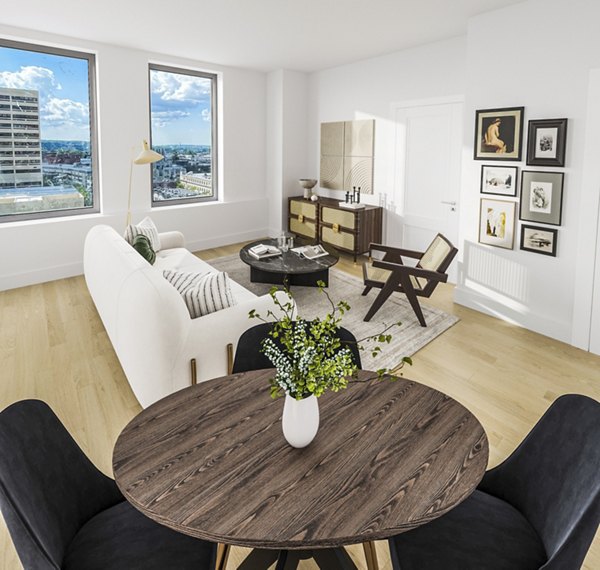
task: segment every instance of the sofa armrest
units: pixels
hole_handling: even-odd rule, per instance
[[[269,294],[259,297],[196,319],[191,320],[189,331],[180,355],[176,360],[181,367],[174,376],[174,382],[173,391],[189,386],[191,382],[190,363],[191,359],[196,359],[197,381],[200,382],[228,374],[227,345],[231,343],[234,353],[237,346],[238,341],[243,332],[261,322],[257,319],[250,319],[248,315],[253,308],[266,320],[272,321],[273,317],[267,317],[268,310],[279,315],[279,311]],[[282,304],[288,301],[283,292],[277,292],[278,297]]]
[[[182,233],[178,231],[172,231],[168,232],[159,233],[160,245],[161,249],[165,250],[166,249],[181,248],[185,247],[185,241],[184,237]]]

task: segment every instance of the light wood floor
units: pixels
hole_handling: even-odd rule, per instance
[[[128,385],[86,288],[83,277],[76,277],[0,293],[0,409],[20,399],[39,398],[49,403],[84,450],[102,471],[111,475],[112,448],[121,429],[140,409]],[[495,465],[512,451],[554,399],[564,393],[582,393],[600,400],[600,358],[566,345],[452,303],[452,286],[439,286],[430,303],[460,317],[460,322],[419,352],[405,375],[445,392],[469,407],[483,423],[490,441],[490,466]],[[3,521],[0,516],[0,569],[17,570],[21,567]],[[598,535],[583,566],[587,570],[600,569],[600,539]],[[239,251],[239,244],[199,253],[205,260]],[[391,570],[386,543],[377,543],[381,570]],[[234,549],[227,568],[234,569],[244,556],[243,549]],[[358,276],[360,269],[344,257],[337,266]],[[365,567],[362,548],[354,547],[349,551],[361,569]],[[313,569],[317,566],[307,561],[302,564],[302,570]]]

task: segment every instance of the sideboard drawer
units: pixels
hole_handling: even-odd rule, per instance
[[[317,204],[313,202],[304,201],[298,200],[290,200],[290,214],[298,216],[298,214],[316,221],[317,217]]]
[[[290,231],[294,233],[299,234],[312,239],[316,239],[317,235],[316,227],[316,223],[312,221],[305,219],[301,221],[297,218],[290,217],[289,222],[289,227]]]
[[[355,250],[355,235],[353,234],[342,231],[336,232],[331,228],[326,226],[321,226],[321,240],[325,242],[346,250],[353,251]]]
[[[330,224],[336,224],[342,227],[354,230],[355,228],[355,214],[352,212],[334,208],[323,206],[321,210],[321,221]]]

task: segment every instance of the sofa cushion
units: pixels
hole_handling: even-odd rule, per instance
[[[195,318],[215,312],[235,305],[236,301],[231,292],[230,281],[228,274],[221,272],[204,274],[193,286],[191,286],[182,294],[191,317]]]
[[[142,234],[138,234],[134,239],[132,245],[135,250],[145,259],[152,265],[156,259],[156,254],[154,250],[151,245],[150,241],[148,237]]]
[[[196,285],[208,272],[186,272],[174,270],[163,270],[163,275],[167,281],[173,285],[182,296],[185,294],[188,289]]]
[[[138,225],[130,225],[126,228],[124,237],[131,246],[134,240],[137,235],[144,235],[148,237],[153,250],[156,252],[160,250],[161,246],[158,231],[153,221],[149,217],[145,217]]]

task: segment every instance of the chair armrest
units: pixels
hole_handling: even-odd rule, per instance
[[[441,282],[447,282],[448,276],[446,273],[441,273],[436,271],[428,270],[416,267],[408,266],[403,265],[386,261],[373,260],[373,266],[395,272],[402,272],[415,277]]]
[[[184,237],[182,233],[178,231],[171,231],[167,232],[159,233],[160,245],[161,249],[166,249],[181,248],[185,247],[185,241]]]
[[[371,243],[369,249],[379,251],[386,253],[396,254],[400,256],[404,256],[419,259],[422,257],[423,253],[418,251],[399,248],[388,246],[381,244]]]

